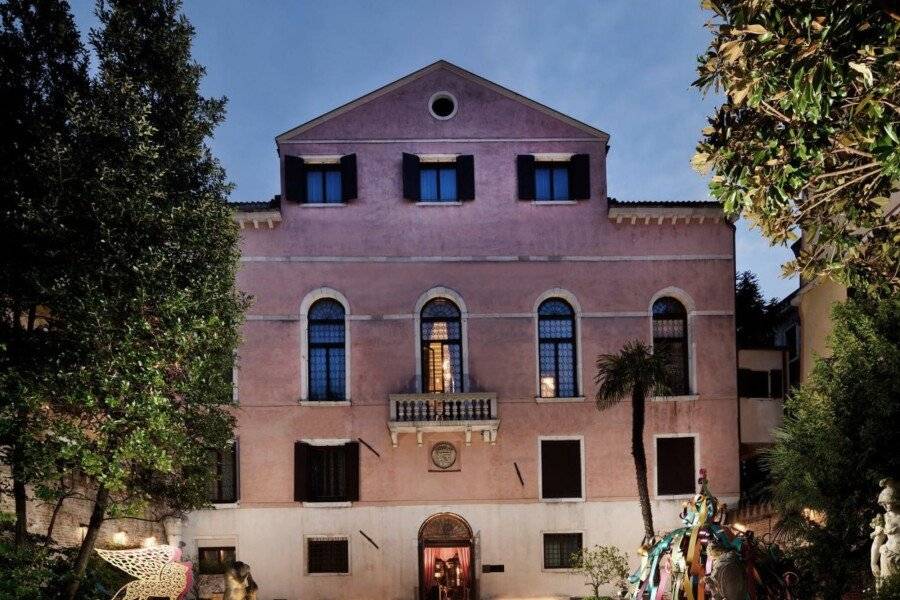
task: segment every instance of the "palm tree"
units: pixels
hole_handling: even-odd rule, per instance
[[[647,479],[647,462],[643,439],[645,423],[645,405],[647,396],[656,394],[663,395],[668,392],[667,382],[669,373],[665,357],[653,353],[652,348],[638,340],[627,342],[619,353],[599,355],[596,363],[597,373],[595,380],[598,385],[596,400],[598,410],[604,410],[617,404],[630,393],[632,406],[632,452],[637,480],[637,484],[645,532],[645,543],[651,543],[655,538]]]

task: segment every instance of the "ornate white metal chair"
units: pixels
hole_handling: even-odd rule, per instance
[[[147,600],[151,598],[166,598],[170,600],[183,600],[191,586],[192,576],[192,567],[190,562],[180,562],[181,554],[180,549],[166,545],[125,550],[109,550],[97,549],[97,553],[107,562],[136,578],[122,587],[111,598],[115,600],[124,592],[121,600]]]

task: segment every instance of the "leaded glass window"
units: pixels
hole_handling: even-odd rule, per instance
[[[571,306],[564,299],[552,298],[543,302],[538,309],[538,328],[540,379],[540,397],[577,397],[575,315]]]
[[[308,313],[308,392],[310,400],[344,400],[346,396],[345,391],[345,311],[340,303],[332,299],[322,299],[313,304]]]
[[[437,393],[457,393],[463,391],[461,314],[458,307],[450,300],[439,298],[426,303],[421,312],[421,332],[422,388],[424,392]]]
[[[690,393],[688,359],[688,340],[687,313],[682,303],[672,297],[663,297],[655,301],[652,308],[653,318],[653,336],[654,352],[663,355],[667,362],[669,373],[669,387],[672,395],[685,395]]]

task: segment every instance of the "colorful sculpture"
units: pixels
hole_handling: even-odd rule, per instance
[[[748,600],[791,598],[784,584],[788,578],[759,569],[756,563],[757,546],[751,532],[742,532],[725,525],[725,505],[720,505],[709,489],[705,469],[701,469],[700,490],[691,503],[685,503],[681,518],[684,526],[672,531],[651,547],[643,547],[640,552],[642,559],[640,567],[628,580],[633,586],[631,600]]]
[[[112,596],[113,600],[117,599],[120,593],[125,592],[121,600],[147,600],[151,598],[165,598],[169,600],[183,600],[191,585],[192,579],[192,565],[188,562],[180,563],[181,553],[180,549],[165,544],[153,547],[125,550],[109,550],[97,549],[97,553],[107,562],[136,578],[122,587]]]

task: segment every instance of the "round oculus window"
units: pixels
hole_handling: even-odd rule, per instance
[[[457,103],[455,98],[452,94],[445,92],[438,92],[431,97],[429,101],[429,109],[433,117],[443,121],[451,118],[456,114],[457,108]]]

